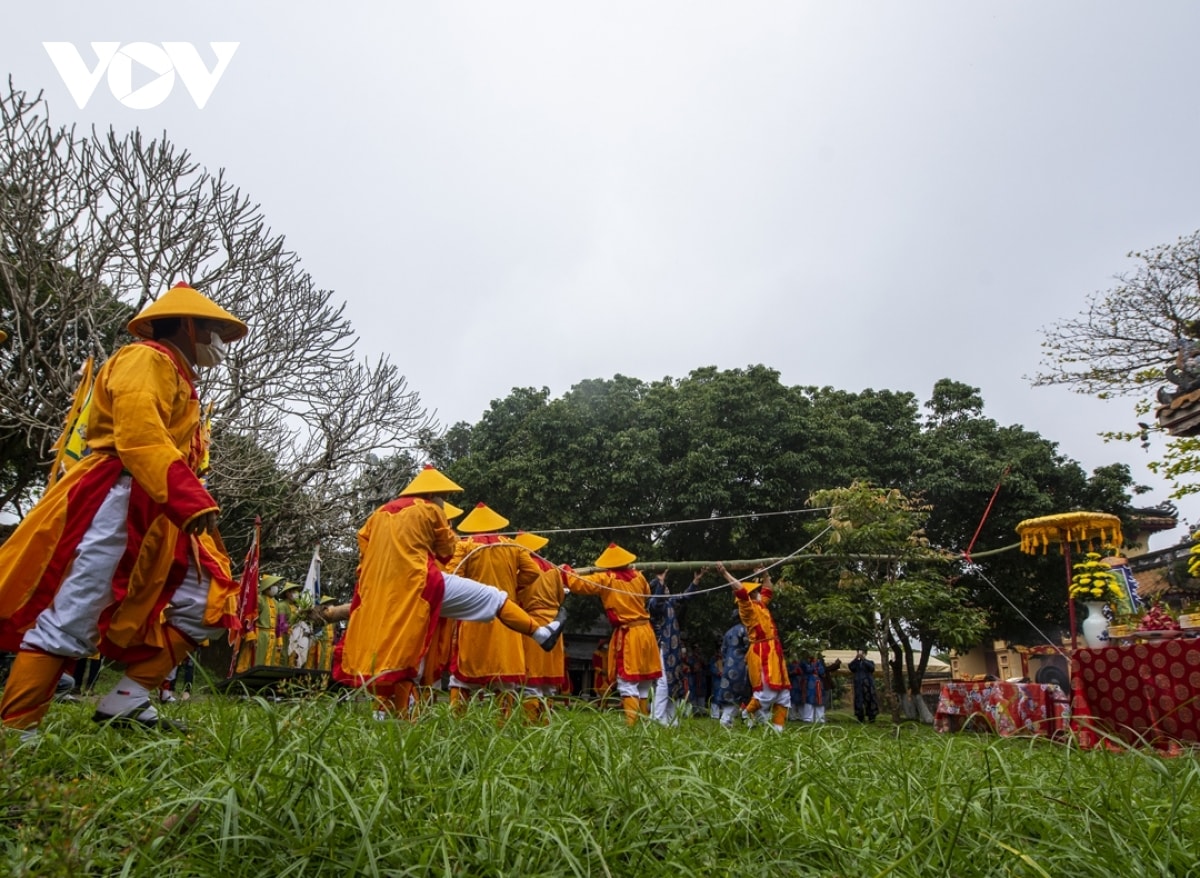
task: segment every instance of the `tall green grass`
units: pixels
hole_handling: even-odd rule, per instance
[[[1145,751],[1087,751],[1047,741],[964,734],[940,736],[923,727],[834,723],[823,727],[791,726],[780,736],[762,728],[727,731],[711,720],[685,720],[679,728],[625,727],[620,714],[582,708],[558,710],[549,727],[530,727],[482,705],[458,720],[436,705],[418,723],[375,722],[367,702],[339,703],[327,695],[288,703],[214,696],[179,705],[171,712],[192,726],[186,737],[93,728],[90,705],[55,705],[41,735],[25,744],[9,733],[0,745],[0,872],[12,875],[288,876],[545,875],[1103,876],[1200,874],[1200,769],[1193,754],[1171,759]]]

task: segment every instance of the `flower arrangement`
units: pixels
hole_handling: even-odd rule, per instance
[[[1200,578],[1200,531],[1192,534],[1193,545],[1190,547],[1187,566],[1189,576],[1196,578]]]
[[[1183,607],[1177,621],[1181,629],[1191,629],[1200,628],[1200,602],[1188,602]]]
[[[1119,578],[1102,560],[1098,553],[1088,553],[1083,561],[1072,566],[1074,572],[1069,589],[1069,597],[1083,601],[1098,601],[1113,605],[1124,597]]]

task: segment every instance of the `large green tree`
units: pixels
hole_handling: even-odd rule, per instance
[[[878,488],[865,482],[856,482],[847,487],[814,492],[810,502],[829,511],[824,519],[809,524],[810,531],[819,536],[821,551],[827,563],[826,575],[812,584],[808,612],[815,624],[825,623],[833,629],[852,634],[861,643],[869,643],[888,659],[882,668],[886,691],[900,697],[890,699],[894,719],[898,721],[902,713],[933,721],[919,693],[929,658],[935,650],[964,649],[976,645],[986,629],[986,616],[952,580],[953,558],[930,544],[925,528],[931,507],[918,499],[907,496],[897,489]]]
[[[459,424],[426,446],[432,458],[467,489],[466,502],[486,502],[511,519],[514,529],[550,531],[549,557],[586,567],[611,539],[634,551],[642,561],[694,562],[781,557],[801,551],[812,538],[805,524],[826,512],[806,506],[811,493],[860,480],[926,497],[931,507],[926,530],[933,545],[950,554],[965,551],[982,519],[975,548],[987,553],[976,566],[958,565],[963,592],[992,618],[996,635],[1034,642],[1066,624],[1062,569],[1053,558],[1031,558],[1015,552],[1017,522],[1028,517],[1079,508],[1120,513],[1128,507],[1128,470],[1115,465],[1089,477],[1049,441],[1018,426],[1003,427],[985,416],[978,389],[946,379],[936,384],[925,415],[911,393],[787,386],[766,366],[741,369],[699,368],[683,378],[646,383],[623,376],[585,381],[556,399],[545,389],[520,388],[494,403],[477,425]],[[783,590],[774,610],[781,629],[792,636],[821,638],[831,645],[849,646],[857,635],[815,624],[807,613],[806,590],[828,577],[828,565],[810,561],[791,568],[796,588]],[[684,638],[709,646],[731,622],[732,607],[719,592],[690,603]],[[573,619],[583,625],[597,617],[591,602]],[[997,484],[1003,481],[995,503],[983,518]]]

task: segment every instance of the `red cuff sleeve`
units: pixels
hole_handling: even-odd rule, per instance
[[[178,527],[182,528],[188,521],[205,512],[218,510],[218,506],[213,498],[205,489],[198,478],[183,461],[174,461],[169,466],[167,472],[167,501],[163,506],[168,519]]]

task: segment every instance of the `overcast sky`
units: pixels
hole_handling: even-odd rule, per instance
[[[1103,444],[1096,431],[1132,427],[1131,401],[1104,403],[1060,389],[1032,388],[1027,377],[1039,370],[1041,327],[1079,313],[1089,295],[1133,267],[1127,252],[1169,242],[1200,227],[1200,116],[1194,109],[1200,5],[1192,2],[637,2],[575,3],[492,1],[346,4],[304,2],[10,4],[0,34],[0,58],[19,89],[46,91],[54,121],[162,133],[249,192],[319,284],[345,299],[366,354],[388,353],[443,424],[475,420],[515,386],[546,386],[557,396],[587,378],[684,376],[696,367],[768,364],[789,384],[912,391],[923,402],[939,377],[980,387],[988,417],[1038,431],[1087,469],[1121,460],[1155,490],[1138,501],[1146,506],[1168,498],[1141,448]],[[131,110],[104,77],[80,110],[42,43],[73,42],[88,68],[97,66],[92,41],[194,44],[209,69],[216,63],[212,40],[239,44],[202,110],[179,78],[158,106]],[[1179,502],[1183,519],[1200,522],[1200,499]],[[154,82],[154,74],[134,63],[133,86]],[[1176,542],[1181,530],[1154,540],[1154,549]]]

